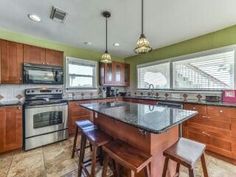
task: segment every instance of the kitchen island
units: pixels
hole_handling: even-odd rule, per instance
[[[179,136],[179,125],[185,121],[191,118],[197,114],[197,112],[188,110],[169,108],[161,106],[132,103],[122,102],[104,102],[106,103],[101,103],[81,104],[81,106],[87,109],[94,111],[94,123],[98,125],[100,129],[101,129],[113,137],[120,139],[137,148],[144,152],[152,155],[151,170],[151,177],[161,177],[164,163],[163,151],[172,145],[178,140]],[[173,176],[174,174],[176,164],[174,162],[170,162],[168,169],[168,176]],[[141,172],[138,176],[144,176]]]

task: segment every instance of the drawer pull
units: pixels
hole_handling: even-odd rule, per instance
[[[221,113],[223,113],[223,110],[218,111]]]
[[[211,136],[209,134],[203,131],[202,134],[203,134],[207,136]]]
[[[202,118],[210,118],[207,116],[202,116]]]

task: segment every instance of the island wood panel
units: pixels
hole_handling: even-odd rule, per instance
[[[18,84],[22,83],[22,74],[23,54],[23,44],[2,40],[1,43],[1,83],[6,84]]]
[[[1,153],[17,149],[22,148],[22,111],[21,107],[15,106],[8,106],[4,107],[0,107],[0,123],[1,121],[0,128],[0,153]]]
[[[153,105],[157,105],[158,101],[154,100],[143,99],[129,98],[123,98],[124,101],[128,102],[137,103],[146,104]]]
[[[104,115],[103,114],[95,113],[94,119],[94,123],[99,126],[99,128],[106,132],[107,133],[111,136],[116,139],[119,139],[143,151],[144,152],[152,155],[151,170],[151,177],[161,177],[164,163],[163,151],[175,143],[178,139],[178,129],[176,126],[165,133],[161,134],[157,134],[145,133],[137,128],[134,127],[125,123],[115,120]],[[167,177],[169,177],[173,176],[175,172],[176,164],[172,162],[170,162],[168,169],[169,169],[169,173],[168,173]],[[144,172],[142,170],[138,175],[137,177],[142,177],[144,176]]]
[[[39,64],[44,64],[46,63],[45,59],[46,55],[46,49],[44,48],[34,46],[30,45],[24,45],[24,63]]]
[[[64,54],[63,52],[49,49],[46,49],[46,64],[51,65],[59,66],[63,66],[63,60]]]

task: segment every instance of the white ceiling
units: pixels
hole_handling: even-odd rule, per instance
[[[110,10],[112,15],[109,21],[109,50],[111,54],[121,56],[127,56],[134,55],[133,49],[140,33],[140,0],[0,0],[0,27],[14,31],[28,34],[68,44],[77,47],[93,49],[103,52],[105,45],[105,19],[100,15],[103,10]],[[149,40],[153,48],[158,48],[188,39],[236,24],[236,0],[145,0],[145,25],[144,29],[146,36]],[[57,23],[49,18],[50,12],[52,5],[62,9],[68,13],[65,23]],[[39,23],[34,23],[27,18],[27,13],[37,13],[43,20]],[[120,43],[120,47],[115,47],[111,44],[115,42]],[[84,45],[85,41],[93,42],[91,46]]]

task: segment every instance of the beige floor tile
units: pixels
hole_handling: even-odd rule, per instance
[[[7,174],[10,168],[12,161],[13,157],[13,153],[6,153],[8,154],[1,155],[0,158],[0,177],[4,177],[8,175]]]

